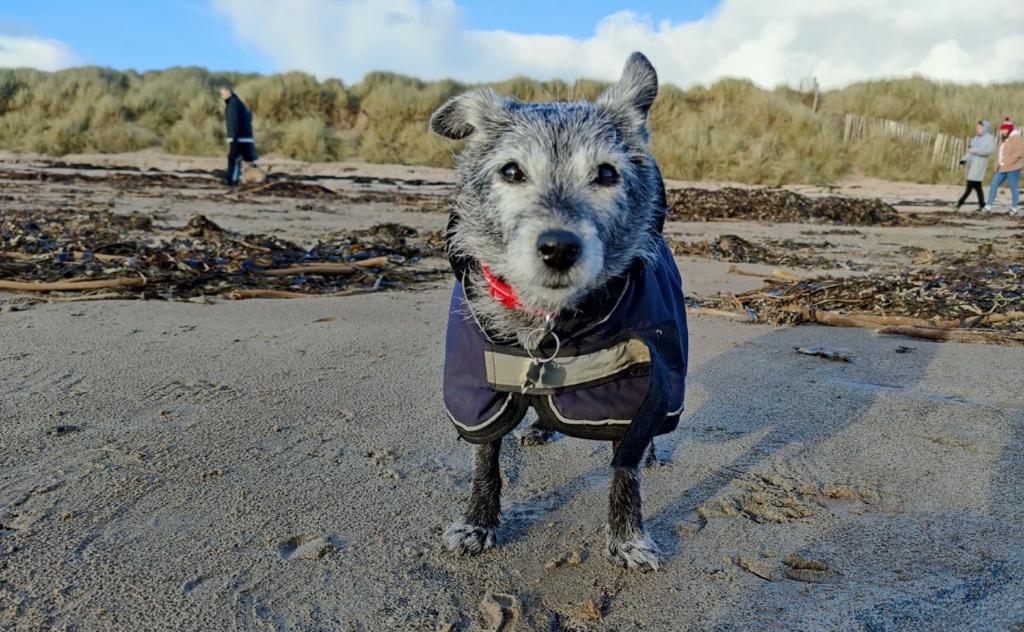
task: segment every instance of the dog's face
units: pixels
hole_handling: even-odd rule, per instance
[[[458,192],[454,211],[460,219],[449,246],[457,254],[478,260],[511,285],[525,305],[555,312],[574,306],[587,292],[622,272],[635,260],[653,253],[653,231],[649,230],[660,203],[660,175],[648,148],[647,115],[657,93],[657,76],[645,56],[635,52],[628,61],[621,80],[593,102],[526,103],[499,97],[487,89],[452,98],[431,117],[431,129],[448,138],[467,140],[466,148],[457,159]]]

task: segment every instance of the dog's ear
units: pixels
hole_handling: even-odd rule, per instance
[[[617,83],[613,85],[597,98],[597,103],[603,105],[615,108],[626,108],[638,114],[642,121],[646,121],[648,113],[657,95],[658,89],[658,81],[655,69],[646,56],[639,52],[633,52],[627,60],[621,77]]]
[[[475,132],[483,131],[489,124],[496,122],[504,107],[504,101],[489,89],[481,89],[451,98],[432,114],[429,125],[432,131],[447,138],[457,140],[467,138]]]

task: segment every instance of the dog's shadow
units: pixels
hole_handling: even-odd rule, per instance
[[[666,557],[677,555],[681,542],[678,524],[695,519],[695,511],[728,487],[732,482],[763,467],[785,447],[787,460],[812,451],[858,422],[874,404],[880,394],[917,386],[935,353],[936,343],[912,344],[913,357],[897,355],[897,349],[906,349],[907,339],[895,337],[879,337],[865,330],[816,327],[791,327],[773,331],[742,344],[697,367],[690,376],[690,384],[704,390],[708,399],[683,418],[678,431],[664,439],[662,448],[671,453],[674,460],[699,459],[702,446],[714,443],[742,442],[758,436],[756,441],[647,517],[648,528],[655,533]],[[851,363],[841,362],[796,353],[796,346],[807,346],[810,340],[843,349],[857,348]]]
[[[503,543],[511,543],[526,537],[535,525],[581,492],[606,483],[610,478],[610,468],[605,464],[588,470],[544,491],[513,503],[502,512],[501,539]],[[545,443],[522,445],[519,439],[524,433],[512,433],[505,437],[502,452],[502,476],[509,486],[513,486],[519,481],[521,469],[528,466],[524,461],[537,459],[529,454],[539,452],[542,460],[546,460],[542,453],[549,447],[568,439],[560,433],[553,433]],[[595,457],[608,463],[612,456],[609,442],[586,442]],[[536,416],[532,413],[521,423],[525,428]]]
[[[696,406],[689,406],[675,432],[656,440],[658,458],[671,464],[701,458],[702,446],[759,439],[664,504],[648,496],[648,505],[658,509],[644,512],[647,527],[660,545],[666,559],[678,554],[681,542],[678,524],[694,520],[696,510],[727,488],[735,480],[761,467],[783,448],[796,447],[787,457],[813,449],[858,421],[882,392],[915,387],[930,363],[936,344],[928,343],[912,344],[914,357],[902,362],[894,361],[897,348],[908,345],[906,338],[876,337],[867,331],[814,327],[773,329],[691,368],[688,378],[689,393],[703,392],[706,398]],[[604,462],[543,493],[512,504],[504,513],[503,541],[512,542],[527,536],[535,524],[585,490],[607,483],[610,477],[611,446],[595,443],[594,456]],[[795,353],[794,346],[805,346],[812,339],[840,348],[859,347],[863,355],[855,354],[850,364]],[[507,479],[514,484],[523,459],[521,450],[545,449],[506,444],[509,464]],[[890,366],[884,377],[879,376],[882,362]],[[700,345],[700,339],[694,339],[690,345]]]

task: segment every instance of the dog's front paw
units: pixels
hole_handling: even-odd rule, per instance
[[[660,562],[659,557],[660,553],[657,545],[643,532],[639,537],[627,540],[613,538],[609,538],[606,545],[606,555],[614,563],[625,568],[638,570],[645,573],[651,571],[658,570]]]
[[[476,555],[495,546],[496,542],[496,528],[472,525],[461,522],[456,522],[447,527],[443,536],[444,542],[447,549],[460,555]]]

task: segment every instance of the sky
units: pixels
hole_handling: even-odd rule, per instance
[[[615,78],[629,52],[641,49],[651,58],[663,79],[685,87],[729,76],[749,78],[762,86],[791,85],[813,75],[826,88],[866,79],[917,74],[954,82],[998,82],[1024,79],[1024,3],[1019,0],[848,0],[660,0],[647,2],[530,0],[144,0],[4,0],[0,5],[0,67],[27,66],[50,70],[85,64],[144,70],[186,65],[261,73],[300,70],[353,83],[371,70],[389,70],[431,79],[449,77],[466,81],[501,80],[521,73],[538,79]]]

